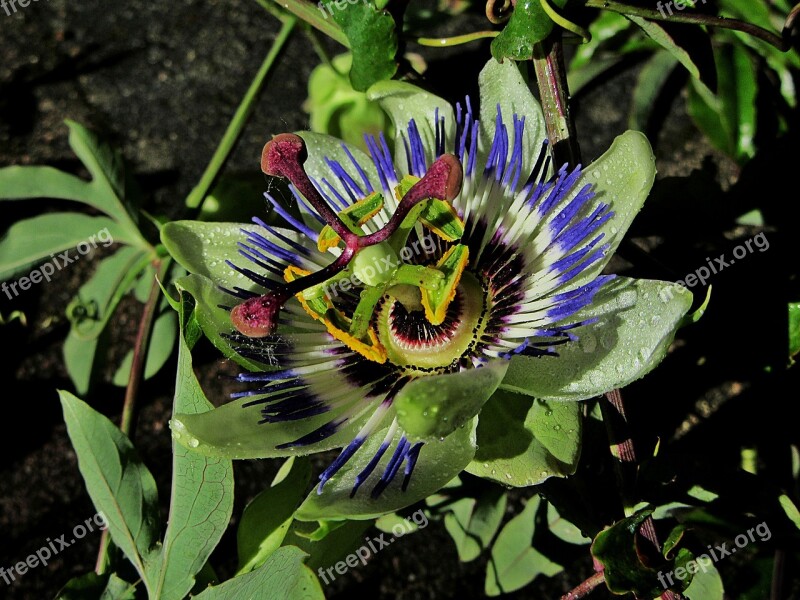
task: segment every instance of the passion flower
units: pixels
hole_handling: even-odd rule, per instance
[[[206,312],[200,323],[219,347],[253,369],[236,377],[245,387],[232,403],[202,415],[177,415],[172,423],[177,439],[204,453],[238,458],[305,454],[338,447],[343,450],[320,476],[316,492],[297,513],[310,519],[373,515],[413,503],[439,489],[463,469],[513,485],[533,484],[554,473],[545,471],[519,476],[519,461],[529,451],[521,440],[516,449],[476,458],[476,445],[495,448],[503,426],[478,424],[478,414],[488,401],[498,409],[512,397],[563,400],[587,399],[641,377],[662,359],[692,298],[682,293],[666,304],[656,298],[665,284],[600,274],[649,192],[655,173],[653,154],[643,134],[626,132],[589,168],[551,167],[541,112],[514,65],[489,62],[482,73],[480,115],[468,100],[453,111],[444,101],[405,83],[384,82],[368,92],[391,115],[397,133],[394,158],[385,136],[365,138],[369,155],[318,133],[280,134],[266,144],[261,161],[265,173],[286,179],[303,216],[299,219],[268,193],[272,208],[293,227],[285,230],[254,218],[255,227],[241,228],[237,255],[218,261],[227,242],[211,240],[213,231],[229,236],[233,225],[170,224],[163,233],[164,242],[190,272],[211,277],[228,295],[215,307],[209,287],[186,283]],[[234,331],[222,331],[220,311],[229,310]],[[579,436],[574,426],[561,435]]]

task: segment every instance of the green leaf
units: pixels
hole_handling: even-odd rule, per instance
[[[363,138],[364,134],[378,136],[380,132],[387,130],[389,123],[386,114],[377,103],[370,101],[364,92],[354,90],[347,76],[342,73],[349,73],[352,63],[351,54],[343,54],[333,58],[330,64],[321,64],[312,71],[308,83],[309,97],[304,106],[310,117],[310,127],[312,131],[330,135],[366,152],[367,147]]]
[[[547,517],[548,527],[549,531],[562,540],[571,544],[582,545],[592,541],[577,526],[560,515],[555,505],[548,502],[547,509]]]
[[[510,60],[502,63],[490,58],[479,74],[480,102],[480,131],[481,147],[479,164],[487,158],[495,135],[497,108],[499,104],[510,137],[513,137],[513,114],[525,119],[522,150],[522,173],[530,173],[539,154],[546,135],[545,123],[542,108],[531,92],[516,63]]]
[[[406,491],[401,490],[402,472],[376,499],[370,498],[370,492],[378,482],[390,459],[392,452],[386,452],[371,474],[351,499],[351,494],[356,474],[361,472],[375,455],[385,436],[386,430],[378,431],[372,434],[360,449],[325,485],[320,495],[313,489],[295,515],[300,520],[343,519],[368,519],[401,509],[427,497],[440,489],[464,469],[475,454],[475,425],[474,421],[458,429],[442,441],[429,442],[423,446]],[[392,447],[396,447],[404,432],[398,430],[392,440]]]
[[[685,288],[664,282],[619,277],[599,289],[592,305],[581,311],[574,317],[575,321],[597,317],[599,321],[576,330],[579,340],[559,347],[559,356],[535,358],[520,356],[513,357],[501,388],[546,399],[557,400],[583,400],[599,395],[615,388],[622,387],[648,373],[665,357],[679,324],[691,306],[692,296]]]
[[[96,196],[98,203],[94,206],[115,220],[127,231],[143,242],[136,223],[137,215],[130,203],[127,193],[129,186],[125,171],[125,166],[120,154],[98,138],[95,134],[77,122],[65,120],[70,131],[69,142],[72,149],[85,166],[92,177],[92,185],[98,189]]]
[[[316,522],[304,522],[294,520],[284,540],[284,546],[291,545],[298,547],[309,555],[306,564],[312,571],[317,572],[319,568],[328,569],[364,544],[366,531],[373,525],[373,521],[365,520],[357,521],[353,520],[341,521],[339,526],[330,532],[321,540],[312,540],[310,534],[316,526]],[[328,574],[335,578],[333,574]]]
[[[143,579],[149,592],[153,587],[144,564],[158,540],[159,514],[156,484],[151,474],[142,463],[129,439],[108,419],[68,392],[58,391],[62,406],[69,436],[78,458],[78,464],[88,492],[97,510],[104,515],[112,539],[134,566]]]
[[[105,342],[104,338],[84,339],[78,336],[74,331],[70,331],[65,339],[62,350],[67,372],[78,394],[85,394],[90,389],[90,385],[99,372],[98,365],[95,360],[98,354],[97,350],[101,342]]]
[[[377,101],[390,118],[394,126],[397,138],[408,129],[409,122],[413,119],[417,127],[426,155],[431,161],[435,155],[435,117],[437,110],[440,119],[444,118],[445,138],[449,140],[455,136],[455,117],[451,104],[443,99],[406,82],[394,81],[385,81],[373,85],[367,92],[368,100]],[[409,174],[403,142],[398,140],[394,149],[395,164],[400,176]]]
[[[797,507],[786,494],[779,495],[779,502],[790,521],[800,530],[800,512]]]
[[[691,75],[712,90],[716,88],[717,82],[717,74],[715,70],[710,37],[702,31],[690,29],[677,24],[655,22],[633,15],[625,16],[642,29],[647,35],[661,46],[687,69]]]
[[[178,324],[176,314],[171,310],[167,310],[160,315],[155,320],[148,345],[144,371],[144,380],[150,379],[158,373],[172,355],[177,335]],[[113,384],[122,387],[127,387],[133,359],[133,350],[129,350],[113,376]]]
[[[534,52],[534,46],[545,39],[553,29],[553,22],[543,9],[539,0],[530,0],[517,3],[509,20],[502,31],[491,43],[491,53],[496,60],[501,61],[508,58],[518,61],[532,60]]]
[[[790,362],[800,351],[800,302],[788,303],[788,312],[789,330],[788,334],[789,342],[789,354]]]
[[[445,527],[456,545],[460,561],[469,562],[478,557],[483,550],[488,548],[501,523],[506,510],[507,494],[500,488],[495,485],[484,490],[478,498],[462,498],[451,505],[444,519]]]
[[[103,197],[99,190],[96,186],[77,177],[54,168],[46,166],[11,166],[0,169],[0,200],[16,200],[40,198],[48,198],[75,201],[103,210]]]
[[[508,362],[504,360],[495,360],[483,367],[455,373],[419,378],[405,385],[397,395],[394,402],[397,412],[397,418],[400,425],[412,440],[420,439],[427,440],[444,437],[477,415],[481,408],[494,392],[506,373]]]
[[[106,600],[135,600],[135,586],[119,578],[116,574],[110,573],[99,575],[91,571],[85,575],[71,579],[58,593],[55,600],[87,600],[91,599]]]
[[[628,121],[628,127],[635,130],[646,131],[657,99],[667,81],[672,74],[677,63],[677,59],[670,53],[662,50],[657,52],[649,59],[640,72],[634,89]]]
[[[520,487],[535,485],[553,476],[560,477],[574,474],[580,453],[582,425],[580,414],[581,407],[576,403],[563,403],[540,400],[527,396],[499,390],[482,410],[477,431],[478,447],[475,457],[466,470],[471,474],[506,485]]]
[[[333,19],[341,27],[349,42],[353,58],[350,73],[350,80],[354,89],[360,91],[365,91],[373,84],[379,81],[391,79],[397,70],[396,56],[398,49],[397,35],[394,20],[388,12],[377,8],[371,1],[361,0],[356,3],[349,3],[343,8],[336,7],[333,11]]]
[[[487,565],[485,591],[488,596],[495,596],[521,589],[540,575],[551,577],[561,572],[563,567],[552,561],[531,546],[535,528],[535,520],[540,501],[538,495],[529,499],[523,511],[504,526],[492,547],[491,559]]]
[[[644,564],[637,549],[637,540],[639,527],[653,513],[650,509],[638,511],[633,515],[617,522],[597,534],[591,546],[592,555],[604,568],[604,577],[608,589],[615,594],[622,594],[632,592],[638,597],[657,598],[666,590],[658,581],[656,570]],[[665,570],[670,566],[674,569],[686,562],[687,554],[679,552],[677,558],[669,563]],[[688,580],[683,580],[683,587],[689,584]]]
[[[80,124],[67,120],[70,131],[69,144],[94,178],[89,182],[47,166],[16,166],[0,169],[0,200],[20,200],[45,197],[80,202],[93,207],[111,217],[126,234],[132,244],[146,250],[151,248],[138,230],[136,211],[128,204],[127,189],[132,186],[126,178],[123,161],[120,155]]]
[[[302,563],[306,554],[298,548],[290,546],[277,549],[268,559],[263,566],[252,572],[237,576],[221,585],[210,588],[193,597],[199,600],[240,600],[248,598],[262,598],[266,597],[284,600],[324,600],[324,595],[317,579],[310,569]]]
[[[130,291],[135,284],[136,279],[150,265],[150,257],[140,250],[130,247],[122,247],[112,255],[101,260],[91,277],[83,284],[67,309],[67,315],[70,320],[72,331],[81,338],[88,340],[96,338],[101,334],[122,298]]]
[[[127,274],[136,270],[135,266],[146,256],[142,251],[125,246],[112,255],[100,261],[93,275],[81,287],[70,305],[71,311],[68,315],[72,322],[72,326],[63,346],[63,355],[67,371],[78,393],[85,394],[89,389],[91,383],[101,370],[105,354],[96,351],[106,346],[107,336],[101,335],[115,307],[127,291]]]
[[[162,600],[182,600],[194,586],[197,574],[202,570],[212,552],[219,542],[229,523],[233,508],[233,468],[230,460],[207,457],[173,442],[173,456],[170,510],[167,529],[159,552],[147,562],[155,588],[152,597]],[[189,303],[182,299],[181,312],[181,333],[179,340],[178,364],[172,412],[195,413],[211,409],[213,405],[206,398],[194,373],[190,349],[199,334],[199,329],[190,311]]]
[[[299,460],[292,458],[293,464],[290,472],[284,479],[263,491],[250,502],[245,509],[237,531],[239,565],[238,574],[251,571],[262,565],[265,561],[282,543],[293,520],[294,511],[300,504],[304,497],[311,475],[310,463],[304,459]]]
[[[700,569],[693,577],[690,585],[681,593],[684,597],[690,600],[723,600],[725,596],[723,582],[717,569],[710,560],[698,562]]]
[[[248,370],[253,371],[264,371],[265,365],[243,357],[235,351],[229,339],[223,336],[233,331],[230,319],[230,311],[219,307],[231,304],[232,297],[223,292],[208,278],[201,275],[192,274],[179,279],[175,283],[178,288],[189,293],[196,300],[195,316],[205,335],[224,356],[233,360]]]
[[[0,279],[5,280],[17,274],[27,271],[38,262],[47,259],[53,273],[66,268],[91,252],[93,247],[110,245],[104,240],[110,239],[118,243],[131,243],[131,238],[116,223],[105,217],[91,217],[83,214],[66,212],[67,213],[48,213],[14,223],[0,240]],[[18,281],[20,290],[25,291],[32,284],[47,282],[52,273],[44,277],[46,271],[36,270]],[[69,252],[67,258],[59,254],[52,259],[51,255],[65,251]],[[27,280],[23,287],[23,279]]]
[[[724,45],[715,51],[716,68],[719,74],[718,92],[715,96],[705,87],[692,80],[687,101],[687,110],[696,124],[715,146],[739,162],[744,162],[755,154],[754,140],[756,125],[756,111],[755,104],[758,89],[756,71],[747,52],[738,46]]]
[[[605,59],[604,49],[612,44],[608,43],[631,29],[630,22],[620,14],[610,11],[601,11],[588,27],[592,38],[588,42],[577,47],[568,69],[570,78],[582,70]],[[615,54],[618,49],[615,44],[613,49]],[[569,89],[573,90],[571,79]]]

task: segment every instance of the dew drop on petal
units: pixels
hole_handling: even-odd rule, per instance
[[[579,337],[579,343],[582,350],[586,353],[591,353],[595,351],[597,346],[597,340],[595,336],[591,334],[587,334]]]
[[[614,336],[612,332],[605,332],[600,339],[601,346],[605,349],[612,349],[614,342]]]

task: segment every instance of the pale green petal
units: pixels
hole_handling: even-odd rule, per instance
[[[641,280],[618,277],[599,290],[593,304],[573,317],[574,321],[598,317],[598,322],[575,330],[580,339],[557,347],[558,357],[545,356],[536,358],[521,356],[514,356],[500,388],[545,399],[560,400],[584,400],[626,385],[650,372],[665,356],[683,317],[692,305],[692,294],[680,286],[661,281]]]

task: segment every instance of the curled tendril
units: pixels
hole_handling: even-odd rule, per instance
[[[516,0],[488,0],[486,6],[486,16],[489,21],[494,24],[501,24],[509,20],[516,4]]]
[[[554,7],[546,0],[540,0],[540,4],[545,12],[552,21],[562,28],[579,36],[583,39],[583,43],[588,43],[592,37],[588,30],[573,22],[558,13]]]

